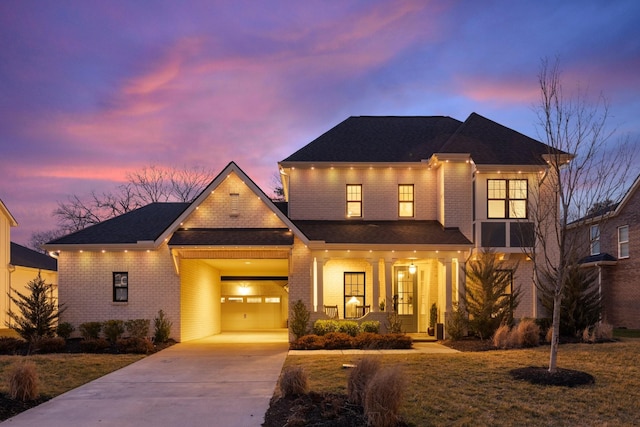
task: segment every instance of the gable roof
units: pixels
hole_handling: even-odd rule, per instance
[[[294,242],[293,234],[288,228],[223,228],[219,229],[181,229],[174,232],[168,244],[170,247],[175,246],[291,246]]]
[[[51,241],[44,245],[48,249],[54,246],[67,245],[135,244],[139,242],[155,241],[190,204],[186,203],[158,203],[150,204],[132,211]]]
[[[19,224],[17,222],[2,200],[0,198],[0,212],[4,213],[7,218],[8,218],[10,226],[15,227]]]
[[[11,241],[10,246],[10,265],[26,267],[52,271],[57,271],[57,260],[54,258],[25,247]]]
[[[450,117],[438,116],[415,116],[411,117],[389,116],[364,116],[350,117],[286,158],[280,163],[295,162],[416,162],[429,159],[436,153],[469,153],[476,164],[499,165],[545,165],[542,156],[549,153],[551,147],[488,119],[476,113],[472,113],[464,123]]]
[[[351,116],[288,157],[283,162],[417,162],[431,157],[461,125],[460,121],[449,117],[435,116],[420,116],[410,117],[388,116]]]

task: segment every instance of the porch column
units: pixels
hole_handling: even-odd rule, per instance
[[[372,268],[373,280],[373,286],[371,310],[373,312],[379,311],[379,268],[378,266],[379,264],[377,259],[366,259],[371,264]]]
[[[395,259],[389,260],[385,259],[385,296],[386,300],[385,303],[385,307],[386,311],[393,311],[393,277],[392,267]]]
[[[452,262],[451,258],[447,258],[442,260],[445,268],[445,313],[450,313],[452,310],[452,293],[453,289],[452,272]]]
[[[326,261],[325,257],[320,259],[316,259],[316,270],[317,290],[316,299],[317,303],[316,312],[320,311],[321,313],[324,309],[323,296],[323,277],[324,265]]]

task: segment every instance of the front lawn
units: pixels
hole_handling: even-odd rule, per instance
[[[625,339],[618,342],[602,344],[561,344],[558,356],[558,367],[587,372],[595,377],[595,384],[572,388],[553,386],[540,386],[512,379],[509,373],[512,369],[530,366],[547,366],[549,356],[548,345],[532,349],[477,352],[463,352],[456,354],[418,354],[380,355],[383,365],[402,365],[407,383],[401,414],[404,421],[415,426],[445,425],[632,425],[638,422],[637,404],[640,400],[640,339]],[[304,367],[309,377],[310,390],[317,392],[345,393],[349,370],[343,368],[343,364],[356,364],[361,356],[353,355],[314,355],[311,351],[309,355],[288,356],[284,367],[298,365]]]
[[[0,356],[0,421],[8,418],[28,408],[109,373],[139,360],[146,356],[135,354],[123,354],[119,355],[107,354],[81,354],[54,354],[26,356]],[[8,398],[8,389],[7,374],[12,364],[23,360],[32,360],[36,365],[39,379],[41,399],[35,402],[24,403],[13,401]]]

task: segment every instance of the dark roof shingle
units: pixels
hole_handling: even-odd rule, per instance
[[[19,266],[52,271],[57,271],[57,260],[49,256],[12,242],[10,242],[10,263],[15,266]]]
[[[152,241],[157,239],[186,209],[191,203],[152,203],[135,210],[57,239],[47,243],[49,245],[80,244],[128,244],[140,241]]]
[[[293,245],[294,238],[292,232],[285,228],[271,229],[273,228],[225,228],[223,229],[180,229],[175,231],[169,242],[169,246],[231,246],[235,245],[242,246],[288,246]]]

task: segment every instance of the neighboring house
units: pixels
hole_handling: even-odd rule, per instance
[[[596,217],[586,220],[584,225],[572,231],[580,234],[584,242],[581,263],[583,267],[598,269],[598,285],[603,305],[602,320],[616,327],[624,327],[632,329],[640,329],[640,281],[638,274],[640,267],[640,175],[632,185],[619,203],[611,205],[607,210]]]
[[[53,258],[10,241],[10,228],[18,225],[0,199],[0,267],[1,277],[0,281],[1,319],[0,329],[5,328],[10,319],[7,314],[9,310],[18,311],[14,303],[10,300],[9,295],[16,297],[15,290],[27,296],[27,284],[36,278],[39,272],[45,282],[53,285],[53,291],[50,295],[52,299],[57,300],[57,261]]]
[[[350,117],[279,163],[286,202],[274,202],[232,161],[192,203],[155,203],[45,244],[45,248],[58,254],[60,302],[68,308],[61,319],[75,324],[112,319],[153,318],[161,308],[173,323],[172,336],[181,342],[225,331],[285,328],[294,302],[301,299],[312,313],[312,320],[327,317],[386,320],[386,311],[396,310],[407,332],[426,332],[431,304],[438,306],[438,322],[444,323],[464,288],[463,264],[482,248],[493,248],[507,270],[519,263],[512,284],[523,292],[515,317],[542,315],[533,280],[533,266],[527,255],[533,247],[533,229],[528,213],[537,196],[539,178],[549,171],[545,159],[550,147],[474,113],[464,123],[449,117]]]

